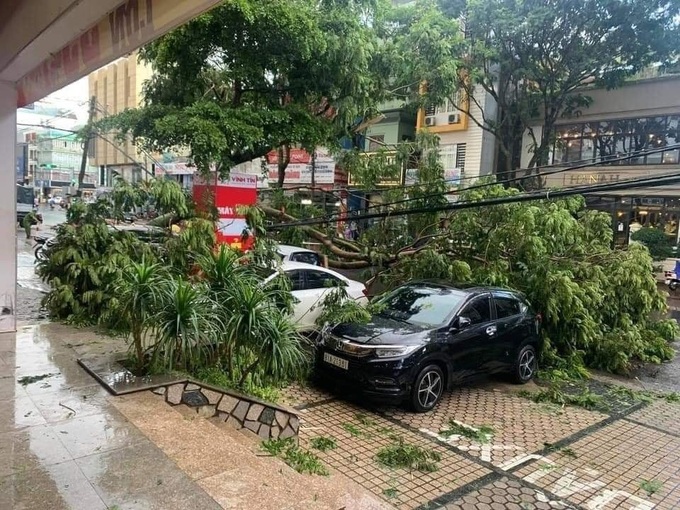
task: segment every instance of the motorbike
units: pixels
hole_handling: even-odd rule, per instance
[[[46,260],[46,256],[43,249],[51,247],[56,243],[56,236],[44,235],[38,235],[34,237],[35,244],[34,247],[34,253],[36,260]]]
[[[680,261],[676,261],[674,271],[665,271],[665,283],[668,287],[673,292],[677,289],[680,284]]]

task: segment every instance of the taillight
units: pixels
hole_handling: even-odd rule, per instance
[[[364,287],[362,291],[364,295],[364,296],[368,297],[368,291],[366,287]]]

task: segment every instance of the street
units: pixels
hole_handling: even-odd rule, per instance
[[[22,323],[35,323],[48,318],[41,308],[41,301],[48,288],[38,277],[35,272],[35,265],[34,244],[33,240],[27,241],[23,228],[17,226],[17,322]],[[65,210],[57,209],[51,210],[49,206],[42,204],[39,211],[43,216],[43,224],[39,226],[38,234],[49,232],[55,226],[65,221]]]

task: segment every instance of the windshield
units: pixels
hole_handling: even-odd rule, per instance
[[[440,326],[464,301],[466,294],[458,290],[431,286],[412,286],[408,285],[400,288],[377,301],[385,307],[378,315],[410,324],[429,328]]]

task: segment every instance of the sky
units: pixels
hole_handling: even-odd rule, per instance
[[[56,108],[65,109],[74,113],[77,117],[77,121],[70,119],[52,119],[49,124],[56,128],[60,128],[71,129],[76,126],[84,125],[87,121],[88,111],[88,79],[85,77],[45,97],[41,102]],[[41,117],[37,115],[30,110],[18,109],[17,116],[18,128],[22,128],[21,124],[31,124],[40,123]]]

